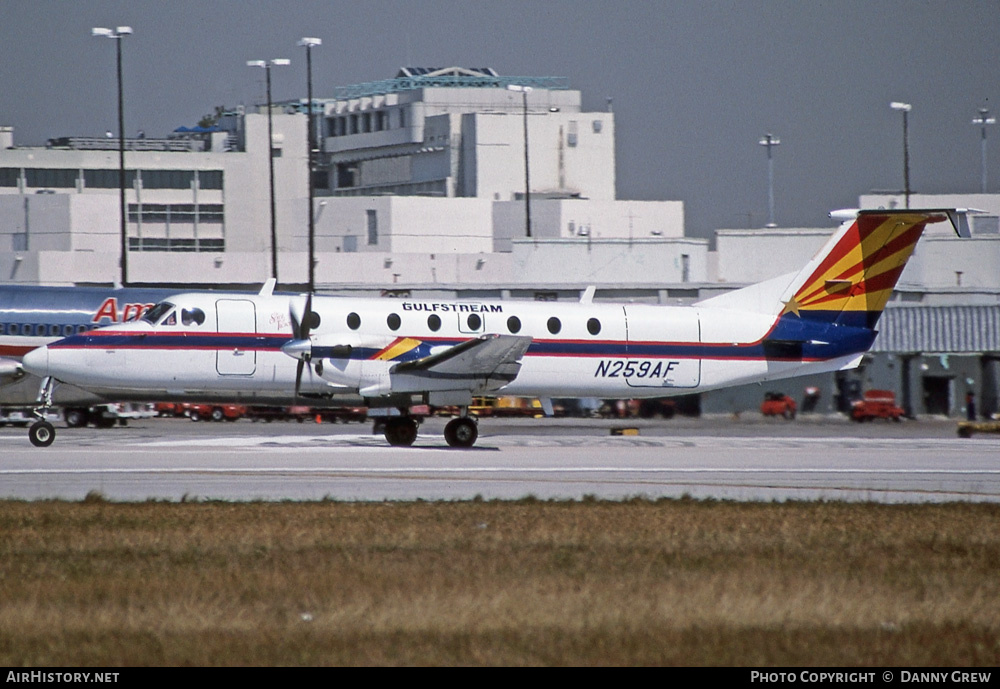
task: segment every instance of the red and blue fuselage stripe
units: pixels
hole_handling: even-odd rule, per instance
[[[864,352],[871,346],[876,333],[868,327],[812,317],[823,313],[813,311],[805,319],[787,314],[777,320],[769,333],[754,343],[704,343],[610,340],[534,339],[525,356],[598,358],[605,357],[756,360],[818,361]],[[208,350],[278,351],[292,339],[289,335],[276,333],[198,333],[186,332],[164,333],[109,331],[91,331],[60,340],[49,345],[53,349]],[[412,338],[420,343],[390,360],[398,362],[416,360],[429,355],[433,347],[457,345],[467,338]],[[387,348],[353,347],[346,359],[367,360],[379,357]],[[316,359],[333,357],[334,347],[313,346],[312,355]],[[336,349],[336,358],[345,358],[341,347]],[[868,312],[857,312],[860,317]]]

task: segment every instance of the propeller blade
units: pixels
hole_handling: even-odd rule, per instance
[[[302,375],[306,361],[299,359],[297,366],[294,396],[294,401],[297,406],[300,393]]]
[[[312,311],[312,303],[313,295],[310,291],[305,298],[304,310],[299,306],[300,302],[296,300],[292,300],[289,305],[289,314],[292,326],[292,332],[293,340],[285,344],[281,349],[287,354],[298,359],[295,383],[295,400],[296,404],[300,395],[302,376],[306,363],[311,365],[312,351],[312,344],[310,338],[311,331],[319,325],[320,321],[319,315]]]
[[[313,296],[311,292],[307,296],[305,307],[305,311],[300,322],[300,327],[302,331],[300,339],[308,339],[311,329],[316,326],[313,322],[315,319],[312,309],[312,300]]]
[[[298,340],[303,339],[301,335],[302,313],[298,307],[298,303],[296,300],[292,300],[289,305],[289,314],[292,326],[292,333],[293,339]]]

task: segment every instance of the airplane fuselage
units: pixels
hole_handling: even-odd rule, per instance
[[[531,338],[516,376],[491,390],[468,388],[471,394],[501,391],[506,395],[549,397],[645,398],[687,394],[745,382],[779,378],[846,365],[864,350],[837,346],[824,351],[821,342],[806,351],[776,352],[765,341],[779,323],[773,315],[693,307],[628,304],[473,300],[365,299],[316,296],[312,306],[320,321],[312,331],[311,358],[300,385],[303,397],[362,396],[373,402],[415,392],[389,374],[397,364],[417,360],[474,338],[495,335]],[[226,296],[192,293],[171,297],[175,314],[154,322],[140,321],[74,335],[37,352],[46,357],[45,368],[55,378],[94,390],[112,390],[116,398],[154,400],[198,397],[242,401],[285,397],[295,385],[296,361],[281,349],[292,340],[292,304],[304,296]],[[446,379],[429,387],[442,391],[466,387]],[[417,388],[428,391],[426,378]]]

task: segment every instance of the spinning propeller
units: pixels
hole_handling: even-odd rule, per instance
[[[312,355],[312,343],[310,339],[310,332],[321,324],[319,315],[312,310],[312,293],[310,292],[306,297],[304,309],[299,309],[299,302],[291,301],[289,308],[293,339],[282,346],[282,352],[298,360],[295,383],[295,398],[297,403],[300,392],[302,374],[306,364],[311,363]]]

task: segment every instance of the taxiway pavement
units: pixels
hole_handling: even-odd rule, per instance
[[[24,428],[0,428],[0,498],[80,500],[93,490],[110,500],[341,500],[346,501],[504,499],[577,499],[680,498],[732,500],[832,500],[890,502],[1000,501],[1000,436],[956,437],[954,420],[859,425],[831,419],[775,423],[719,417],[649,421],[564,419],[482,420],[480,440],[472,450],[448,449],[441,436],[444,420],[427,420],[413,448],[392,448],[366,424],[196,423],[181,419],[153,419],[109,430],[58,428],[55,445],[42,449],[31,446]],[[636,435],[612,435],[612,430],[635,429]]]

